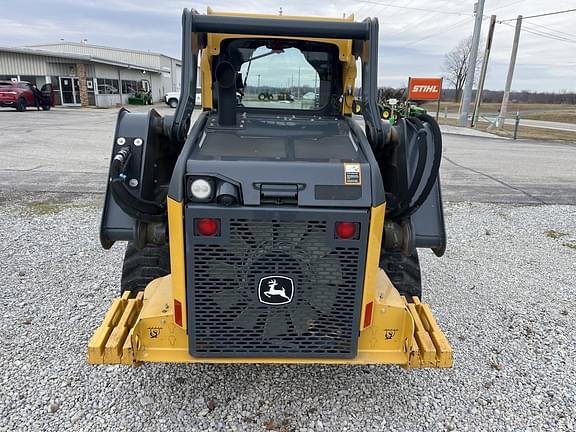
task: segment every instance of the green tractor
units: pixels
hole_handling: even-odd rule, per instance
[[[408,101],[404,102],[400,102],[396,99],[391,98],[385,101],[381,99],[378,103],[378,107],[382,119],[391,123],[389,124],[395,124],[399,118],[414,117],[421,117],[427,114],[427,111],[423,108],[418,106],[416,103]]]
[[[141,80],[138,90],[130,93],[128,100],[128,104],[133,105],[152,105],[153,103],[150,82],[147,80]]]
[[[133,105],[152,105],[152,97],[150,93],[143,90],[140,90],[136,92],[129,96],[128,100],[128,104]]]

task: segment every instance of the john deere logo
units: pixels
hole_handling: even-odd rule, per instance
[[[291,278],[284,276],[268,276],[260,279],[258,289],[259,301],[264,304],[273,305],[281,305],[290,303],[292,301],[294,293],[294,283]]]

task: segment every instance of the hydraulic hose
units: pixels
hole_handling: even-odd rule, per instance
[[[165,218],[166,210],[166,206],[157,202],[142,199],[136,197],[131,193],[126,184],[126,179],[125,170],[131,157],[131,150],[128,146],[117,152],[112,161],[110,171],[110,189],[116,202],[125,213],[137,220],[148,222],[162,222]]]
[[[410,199],[407,203],[411,202],[419,187],[423,177],[428,155],[427,134],[421,121],[415,121],[417,129],[415,137],[413,139],[418,147],[418,160],[412,181],[408,190],[407,195]]]
[[[415,213],[428,197],[432,189],[438,178],[442,152],[442,138],[440,128],[434,119],[426,114],[422,114],[415,118],[409,118],[419,127],[415,137],[413,139],[419,144],[419,154],[417,166],[411,183],[407,193],[408,199],[406,202],[410,204],[405,208],[400,208],[390,214],[389,217],[397,219],[406,218]],[[428,132],[425,128],[425,124],[429,124],[429,129],[432,134],[433,149],[434,153],[429,175],[423,188],[416,199],[415,195],[421,184],[424,176],[424,170],[428,156],[428,141],[426,138]],[[407,138],[407,131],[405,128],[404,133],[405,143]]]

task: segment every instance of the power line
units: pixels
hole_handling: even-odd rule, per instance
[[[473,20],[475,15],[455,12],[446,12],[442,10],[427,9],[408,6],[401,6],[385,3],[367,0],[355,0],[360,3],[380,6],[371,11],[369,15],[373,16],[377,16],[388,6],[401,9],[424,11],[434,14],[464,15],[472,17],[464,21],[466,22]],[[419,18],[417,14],[407,23],[399,29],[394,29],[395,33],[402,33],[405,29],[417,27],[421,23],[425,21],[429,21],[431,16],[430,14],[425,14]],[[404,45],[400,45],[400,47],[408,46],[430,38],[438,34],[440,34],[462,25],[458,23],[451,27],[416,40],[410,41]],[[387,13],[385,18],[389,19],[389,14]]]
[[[538,30],[532,29],[528,29],[524,27],[524,28],[520,29],[524,32],[525,32],[549,39],[557,41],[559,41],[571,43],[576,43],[576,40],[572,39],[566,38],[548,33],[545,33]],[[514,26],[504,22],[501,23],[507,26],[514,28]]]
[[[395,29],[394,32],[398,34],[402,33],[406,30],[416,28],[422,23],[428,21],[432,21],[432,17],[436,15],[437,13],[432,12],[434,13],[428,14],[424,14],[424,16],[420,16],[420,17],[416,14],[415,13],[415,17],[398,29]]]
[[[569,10],[564,10],[553,12],[546,13],[535,15],[523,17],[523,20],[540,17],[554,15],[567,13],[576,11],[576,9],[567,9]],[[499,23],[503,23],[511,21],[515,21],[518,19],[516,18],[511,18],[513,19],[509,19],[498,21]]]
[[[449,15],[468,16],[472,16],[472,14],[461,12],[451,12],[442,10],[421,8],[406,6],[401,6],[396,4],[379,2],[375,1],[365,0],[355,0],[361,3],[366,3],[375,5],[396,8],[410,10],[414,10],[428,12],[432,12],[444,14]]]
[[[548,33],[539,32],[532,29],[525,29],[521,30],[531,34],[532,34],[547,38],[553,40],[571,43],[576,43],[576,40],[561,37],[557,37]]]
[[[396,16],[403,11],[401,10],[403,9],[396,9],[392,12],[388,9],[385,16],[387,21],[393,21]],[[374,11],[372,15],[379,16],[382,11],[385,10],[386,6],[382,5],[381,7],[377,7],[375,13]],[[372,7],[372,10],[374,10],[374,3],[370,3],[364,2],[366,3],[362,3],[369,8]],[[416,0],[409,0],[409,3],[404,5],[404,7],[413,7],[409,4]]]
[[[564,35],[568,37],[572,37],[576,35],[573,33],[568,33],[549,27],[534,23],[529,23],[530,26],[535,26],[552,32],[555,34],[559,33]]]
[[[400,47],[407,47],[428,39],[444,33],[454,29],[470,22],[474,20],[474,18],[467,18],[464,20],[460,21],[452,26],[449,27],[437,32],[435,32],[424,37],[411,41],[399,46]]]
[[[516,0],[511,3],[500,6],[496,8],[492,9],[493,11],[501,9],[512,6],[513,5],[523,2],[527,0]]]
[[[553,33],[546,31],[541,30],[530,25],[527,29],[535,33],[539,33],[543,35],[549,36],[556,39],[561,40],[576,42],[576,39],[575,39],[571,37],[573,35],[569,35],[569,37],[559,34],[557,34],[561,32],[556,32],[552,29]]]

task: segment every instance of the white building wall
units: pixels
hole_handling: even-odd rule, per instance
[[[161,70],[163,71],[162,75],[162,79],[163,85],[165,92],[169,92],[180,91],[181,83],[181,63],[180,61],[166,56],[162,56],[162,61]]]
[[[150,53],[131,50],[126,50],[118,48],[103,47],[86,44],[74,43],[62,43],[58,44],[49,44],[35,45],[34,48],[66,53],[87,55],[109,60],[156,68],[160,68],[162,55],[157,53]]]
[[[0,74],[5,75],[9,74],[41,76],[46,75],[70,75],[70,67],[75,67],[75,64],[83,61],[73,59],[22,53],[17,53],[2,51],[0,54]]]

